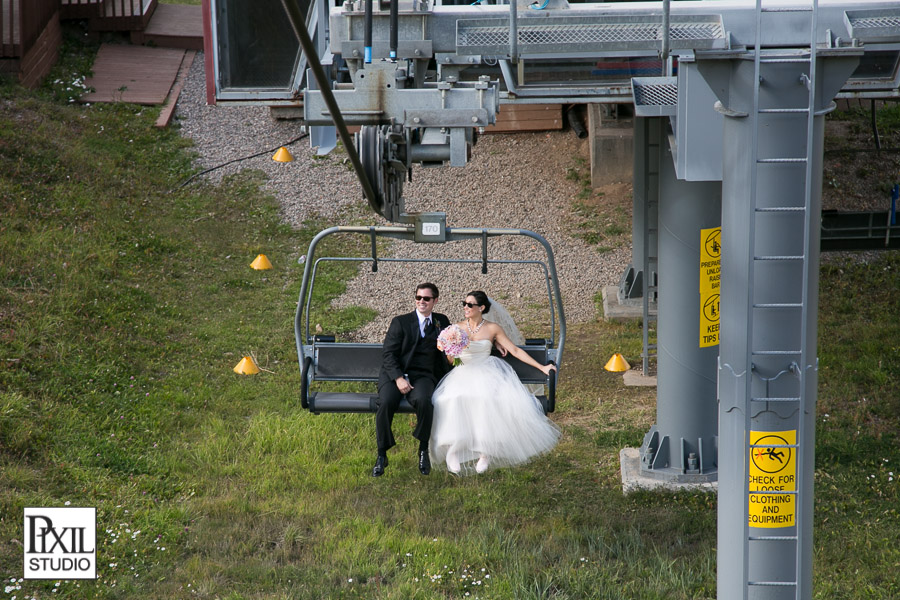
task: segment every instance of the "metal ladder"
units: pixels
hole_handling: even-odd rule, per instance
[[[643,233],[642,237],[643,251],[642,278],[642,372],[645,377],[650,375],[650,361],[657,358],[657,341],[651,342],[651,329],[656,332],[657,315],[650,312],[650,302],[656,303],[658,299],[658,270],[659,168],[659,160],[652,161],[647,158],[654,153],[658,156],[661,150],[660,142],[665,138],[663,131],[647,132],[647,142],[644,146],[647,156],[644,163],[648,165],[648,178],[656,179],[653,188],[658,192],[654,194],[646,193],[643,205]],[[651,127],[664,128],[665,119],[655,119],[656,124]],[[657,165],[656,170],[651,170],[650,165]]]
[[[809,267],[810,215],[812,200],[814,129],[816,98],[816,36],[818,0],[812,0],[808,8],[765,8],[762,0],[756,0],[756,46],[754,60],[753,106],[750,116],[753,120],[751,148],[752,156],[751,196],[754,204],[750,227],[750,244],[751,252],[748,323],[748,372],[754,373],[746,382],[751,403],[789,403],[797,408],[799,421],[795,443],[780,445],[755,445],[750,443],[751,415],[756,411],[748,410],[745,415],[749,454],[760,448],[789,448],[796,452],[797,476],[804,463],[804,449],[810,432],[805,431],[803,413],[806,403],[805,395],[808,358],[807,338],[810,284]],[[748,523],[746,530],[744,557],[750,557],[749,547],[752,542],[793,545],[794,581],[750,580],[749,568],[745,568],[745,598],[765,594],[764,589],[793,588],[793,599],[811,598],[812,589],[806,589],[802,574],[803,507],[799,495],[799,477],[795,476],[795,491],[750,491],[749,472],[745,472],[746,494],[779,495],[792,494],[795,510],[794,535],[751,535]],[[765,108],[760,106],[761,68],[768,63],[795,63],[808,66],[808,74],[803,82],[808,89],[807,106],[791,108]],[[760,116],[772,113],[791,113],[806,117],[805,157],[759,156],[760,136],[767,133],[760,126]],[[763,14],[775,12],[809,13],[810,46],[794,54],[764,54],[761,46]],[[769,206],[759,192],[757,177],[760,166],[774,163],[802,165],[805,169],[803,206]],[[799,266],[803,274],[799,293],[778,302],[755,302],[754,292],[759,265],[768,261],[786,261]],[[802,253],[798,255],[783,255],[764,247],[758,247],[757,219],[771,220],[798,218],[804,219]],[[768,311],[787,311],[801,322],[799,339],[792,339],[788,348],[764,347],[757,337],[753,323],[755,315],[763,315]],[[769,394],[769,384],[783,375],[796,377],[796,395],[773,397]],[[784,358],[784,369],[768,379],[757,368],[756,361]],[[753,398],[753,379],[764,382],[765,394]]]

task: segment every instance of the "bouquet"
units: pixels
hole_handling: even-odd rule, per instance
[[[457,324],[452,324],[440,332],[437,342],[437,348],[442,351],[449,357],[453,358],[453,366],[457,366],[461,364],[459,356],[463,350],[467,347],[469,342],[467,334]]]

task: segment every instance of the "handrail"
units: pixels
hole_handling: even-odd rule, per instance
[[[325,259],[350,261],[411,262],[443,262],[461,264],[485,264],[483,259],[421,259],[379,258],[374,255],[370,258],[354,257],[329,257],[315,258],[316,248],[323,239],[336,233],[349,233],[396,238],[413,241],[415,234],[415,225],[389,226],[336,226],[321,231],[311,240],[307,253],[294,322],[295,339],[299,365],[302,371],[304,364],[304,342],[309,343],[309,307],[314,273],[320,260]],[[560,363],[564,348],[566,332],[564,311],[553,251],[546,239],[537,233],[522,229],[478,228],[456,228],[446,227],[445,238],[447,242],[508,235],[520,235],[532,238],[543,245],[547,258],[547,262],[532,260],[488,260],[489,264],[543,264],[551,313],[551,334],[555,335],[555,315],[559,314],[559,338],[556,344],[556,363]],[[304,312],[306,331],[304,335]]]
[[[548,267],[543,261],[535,260],[506,260],[494,259],[485,261],[476,259],[434,259],[420,258],[416,259],[408,258],[377,258],[376,261],[382,263],[398,262],[407,263],[433,263],[438,264],[443,263],[480,265],[491,264],[511,264],[536,265],[541,267],[544,273],[544,280],[547,288],[548,298],[551,297],[550,277]],[[319,262],[364,262],[373,261],[370,257],[320,257],[315,261],[310,279],[310,289],[313,289]],[[310,305],[313,294],[309,294],[306,299],[305,314],[305,329],[306,333],[303,338],[307,344],[311,343],[310,328]],[[556,312],[552,302],[550,306],[551,316],[551,338],[555,338],[556,326]],[[373,271],[377,270],[374,266],[375,262],[373,264]]]
[[[518,0],[509,0],[510,11],[509,22],[510,31],[509,32],[510,61],[513,65],[518,63],[518,32],[517,27],[518,23],[517,8]]]

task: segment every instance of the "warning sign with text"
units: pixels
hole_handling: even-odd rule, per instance
[[[759,528],[781,528],[795,526],[796,502],[796,494],[783,492],[796,492],[796,454],[794,446],[796,442],[796,430],[776,432],[750,431],[749,495],[749,526]]]
[[[701,294],[700,302],[699,348],[718,345],[719,341],[719,293],[705,295]]]
[[[721,240],[721,227],[706,229],[701,229],[700,267],[699,288],[701,295],[712,293],[719,294],[720,284]]]
[[[720,281],[721,241],[721,227],[706,229],[701,229],[699,275],[700,311],[699,348],[719,345],[719,303]]]

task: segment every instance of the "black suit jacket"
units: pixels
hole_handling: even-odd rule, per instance
[[[383,344],[383,360],[378,383],[379,388],[386,383],[392,382],[407,373],[407,368],[417,344],[425,340],[421,336],[417,314],[413,311],[393,318],[390,325]],[[444,354],[437,350],[434,371],[435,381],[439,381],[451,368]],[[445,315],[433,312],[431,317],[439,332],[450,325],[449,319]]]

